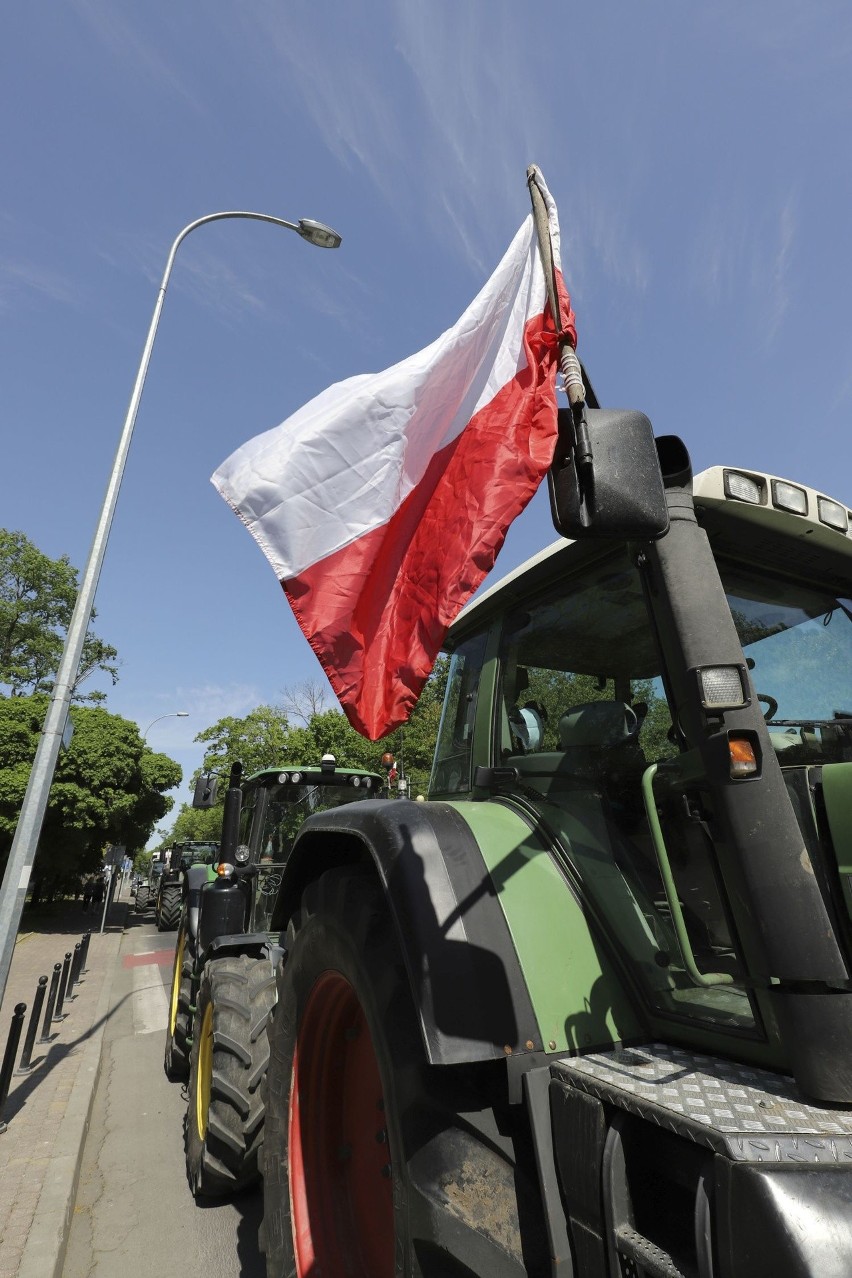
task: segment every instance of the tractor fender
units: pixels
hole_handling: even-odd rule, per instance
[[[228,956],[246,955],[252,958],[269,960],[275,970],[283,957],[283,952],[278,945],[271,942],[267,933],[237,933],[235,934],[218,936],[211,941],[204,954],[205,962]]]
[[[476,840],[469,826],[450,804],[404,800],[363,800],[310,816],[300,830],[286,866],[272,926],[283,929],[297,909],[306,884],[333,866],[350,863],[371,863],[383,888],[397,936],[430,1064],[470,1063],[541,1051],[541,1036],[530,996],[501,904]]]

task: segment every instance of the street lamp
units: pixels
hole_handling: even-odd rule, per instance
[[[87,565],[84,570],[42,732],[36,752],[0,892],[0,1006],[5,992],[14,945],[47,805],[49,793],[93,607],[96,590],[135,423],[166,292],[178,247],[192,231],[210,222],[239,218],[268,222],[294,231],[309,243],[322,248],[338,248],[342,237],[330,227],[308,218],[293,222],[270,215],[246,211],[227,211],[207,215],[188,224],[177,236],[170,250],[132,392]]]
[[[183,711],[178,712],[171,712],[157,717],[149,724],[142,736],[142,740],[147,743],[147,736],[150,730],[155,724],[163,719],[170,717],[189,717],[189,712]]]

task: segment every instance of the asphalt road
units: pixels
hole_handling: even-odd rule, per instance
[[[105,1032],[101,1070],[62,1278],[148,1278],[152,1275],[180,1274],[182,1278],[264,1278],[265,1266],[256,1241],[262,1213],[259,1190],[250,1191],[231,1202],[201,1206],[194,1201],[185,1178],[183,1146],[183,1115],[186,1104],[181,1084],[167,1081],[163,1069],[163,1050],[175,933],[158,933],[151,917],[130,914],[113,987],[111,1014]]]

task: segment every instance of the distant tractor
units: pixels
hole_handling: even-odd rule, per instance
[[[307,766],[287,764],[255,774],[240,784],[239,769],[233,770],[225,804],[222,840],[217,867],[192,866],[185,877],[183,907],[176,949],[165,1054],[165,1068],[169,1078],[189,1078],[185,1134],[187,1173],[193,1192],[200,1197],[221,1197],[239,1190],[256,1179],[264,1116],[261,1087],[268,1059],[267,1024],[275,999],[275,971],[282,958],[275,909],[284,868],[295,836],[308,815],[378,795],[384,779],[377,773],[337,767],[333,757],[326,755],[320,763]]]
[[[176,930],[180,922],[182,907],[183,883],[187,871],[195,864],[208,865],[217,859],[218,843],[211,841],[196,841],[184,840],[174,844],[165,854],[165,867],[159,878],[156,895],[155,912],[158,931]]]
[[[136,913],[142,913],[152,905],[156,899],[160,880],[164,872],[166,863],[162,857],[157,857],[152,859],[145,878],[137,884],[134,902],[134,909]]]

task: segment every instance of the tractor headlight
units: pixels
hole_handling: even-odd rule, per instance
[[[742,672],[740,666],[720,666],[703,668],[698,670],[699,687],[702,707],[706,710],[713,711],[743,707],[749,702],[744,690]]]
[[[808,505],[807,494],[803,489],[781,480],[772,480],[772,493],[773,503],[777,508],[801,515],[808,515]]]
[[[724,470],[724,488],[726,496],[752,504],[764,504],[764,485],[762,480],[755,476],[736,471]]]
[[[848,526],[847,510],[838,503],[826,498],[819,496],[817,500],[819,520],[828,526],[845,533]]]

